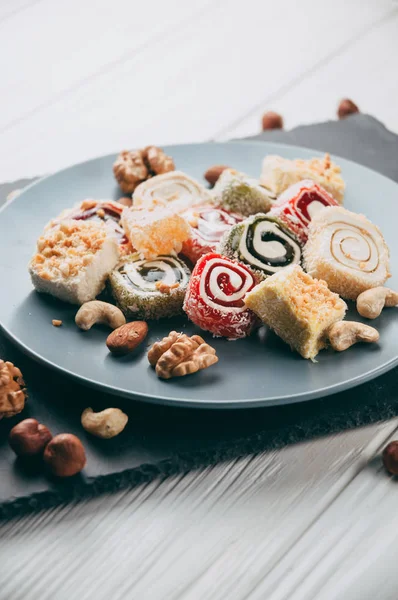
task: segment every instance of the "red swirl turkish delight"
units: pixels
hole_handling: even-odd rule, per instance
[[[291,186],[281,194],[270,210],[269,215],[279,218],[297,237],[303,245],[306,243],[308,236],[308,227],[313,216],[323,209],[330,206],[339,206],[339,204],[327,191],[318,184],[310,180],[303,180]]]
[[[257,283],[253,274],[246,266],[215,253],[210,253],[201,257],[194,268],[185,298],[184,309],[190,320],[203,329],[211,332],[216,336],[234,339],[246,337],[258,323],[257,318],[253,312],[245,307],[244,300],[245,296]]]

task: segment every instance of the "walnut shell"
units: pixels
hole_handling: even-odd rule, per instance
[[[22,411],[25,405],[26,393],[24,386],[25,385],[21,371],[10,362],[2,360],[0,360],[0,419],[4,417],[8,418],[14,416]]]
[[[166,155],[164,151],[160,148],[155,146],[149,146],[143,149],[143,153],[144,159],[148,167],[153,174],[158,175],[175,170],[175,165],[172,157]]]
[[[172,157],[166,155],[162,148],[155,146],[148,146],[144,148],[132,151],[125,150],[120,153],[113,166],[114,175],[123,192],[127,194],[131,194],[139,184],[153,176],[163,174],[175,170],[175,165]]]
[[[118,156],[113,166],[114,175],[119,185],[124,193],[132,193],[138,185],[138,184],[147,179],[149,172],[144,160],[143,152],[141,150],[133,151],[124,150]]]
[[[173,331],[159,342],[155,342],[148,352],[148,359],[151,365],[155,367],[156,373],[160,379],[168,379],[172,377],[180,377],[195,373],[200,370],[205,369],[219,361],[215,349],[208,345],[203,338],[197,335],[189,337],[185,334],[179,333]]]

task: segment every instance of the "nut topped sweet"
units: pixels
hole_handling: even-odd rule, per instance
[[[320,350],[326,346],[327,342],[326,338],[328,330],[334,323],[343,319],[347,308],[345,302],[336,294],[331,292],[324,281],[315,279],[306,274],[299,265],[293,265],[276,273],[261,283],[248,293],[245,298],[245,304],[258,315],[260,319],[288,344],[305,358],[314,359]]]
[[[105,225],[114,233],[121,247],[121,251],[129,249],[128,242],[123,229],[120,224],[120,220],[124,205],[119,202],[115,202],[111,200],[105,200],[85,199],[73,207],[63,211],[54,219],[50,221],[46,228],[46,230],[66,220],[87,221],[93,222],[99,225]]]
[[[29,269],[33,284],[37,291],[51,294],[65,301],[78,304],[94,299],[103,288],[107,277],[119,260],[119,251],[116,239],[110,234],[108,229],[86,221],[62,221],[59,225],[44,232],[37,242],[37,252],[30,261]]]
[[[308,160],[300,159],[290,160],[279,156],[269,155],[264,158],[261,172],[260,182],[278,196],[293,184],[305,179],[309,179],[314,181],[321,185],[339,204],[343,203],[345,187],[344,181],[341,176],[341,169],[337,164],[333,163],[329,154],[325,154],[322,158],[313,158]]]

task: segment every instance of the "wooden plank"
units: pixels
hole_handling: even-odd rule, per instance
[[[116,0],[110,4],[107,0],[96,1],[94,11],[92,2],[83,3],[78,0],[71,0],[67,3],[55,3],[50,0],[43,0],[39,3],[32,5],[5,23],[1,29],[0,44],[0,56],[4,57],[0,70],[2,89],[0,104],[0,130],[11,126],[63,97],[64,93],[77,88],[85,81],[93,81],[101,73],[106,73],[144,49],[165,34],[170,35],[177,28],[198,14],[209,5],[209,0],[200,0],[192,4],[178,0],[132,3],[128,0]],[[9,48],[13,49],[11,61],[8,57]]]
[[[264,110],[275,110],[284,116],[286,129],[303,124],[323,121],[336,118],[336,110],[339,100],[344,97],[350,97],[358,104],[362,112],[370,114],[383,121],[389,129],[398,133],[398,114],[396,108],[398,100],[398,80],[395,76],[398,48],[397,49],[398,6],[387,19],[382,19],[380,24],[375,26],[364,36],[353,42],[350,46],[291,87],[273,96],[265,97],[258,107],[246,118],[220,135],[219,140],[256,134],[260,131],[261,116]]]
[[[312,561],[326,553],[328,540],[319,524],[329,511],[345,513],[340,527],[334,531],[329,549],[338,543],[340,533],[349,522],[361,494],[361,489],[340,504],[346,489],[362,476],[365,480],[359,515],[376,536],[378,513],[377,503],[384,495],[380,492],[374,493],[369,504],[364,500],[375,485],[374,472],[366,466],[379,447],[398,425],[396,420],[302,443],[160,481],[133,490],[24,518],[0,526],[0,586],[5,597],[17,600],[27,598],[53,599],[70,597],[108,599],[139,598],[145,600],[195,598],[240,600],[247,597],[289,598],[268,585],[269,581],[287,580],[295,585],[300,578],[294,560],[302,560],[304,576],[314,568]],[[318,533],[311,538],[317,541],[318,553],[312,552],[307,537],[315,526]],[[318,585],[318,578],[310,584]]]
[[[221,1],[212,6],[211,12],[204,11],[167,36],[159,38],[132,56],[113,64],[112,69],[103,71],[54,97],[30,116],[25,115],[22,105],[14,112],[21,115],[20,120],[3,132],[0,142],[9,150],[0,165],[0,180],[52,170],[90,157],[126,147],[150,143],[174,143],[208,139],[251,109],[260,99],[273,93],[291,80],[305,74],[314,65],[314,47],[317,61],[327,57],[373,22],[391,10],[390,1],[354,0],[348,4],[343,0],[335,0],[333,11],[315,0],[304,0],[293,14],[290,0],[280,2],[247,0],[244,11],[239,0]],[[32,64],[31,90],[19,81],[18,97],[36,96],[36,80],[43,82],[49,69],[39,72]],[[73,52],[67,67],[73,73],[80,58],[79,53]],[[101,51],[106,56],[109,39],[97,40],[103,47]],[[62,89],[62,70],[57,68],[55,77]],[[107,15],[111,24],[113,15]],[[0,115],[3,102],[0,97]]]
[[[398,487],[395,480],[387,475],[380,459],[380,452],[386,441],[378,448],[379,439],[374,438],[372,451],[363,454],[364,466],[342,491],[336,500],[303,535],[275,569],[266,575],[250,595],[251,599],[273,598],[272,600],[292,599],[296,600],[321,599],[336,600],[342,598],[358,599],[377,598],[383,599],[396,598],[398,579],[394,558],[398,535],[398,516],[394,508],[398,500]],[[398,437],[396,430],[390,439]]]
[[[42,0],[1,0],[0,5],[0,25],[6,20],[16,16],[19,13],[29,7],[41,1]]]

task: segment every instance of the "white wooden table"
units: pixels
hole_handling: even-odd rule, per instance
[[[331,3],[317,0],[206,0],[98,1],[0,0],[0,182],[45,173],[88,158],[133,146],[231,138],[257,133],[261,114],[267,108],[283,113],[287,127],[333,118],[339,97],[351,96],[364,111],[375,115],[391,129],[398,132],[398,80],[396,73],[398,46],[398,3],[390,0],[335,0]],[[230,462],[118,493],[14,520],[0,525],[0,600],[62,599],[226,599],[308,600],[312,599],[393,600],[397,598],[398,485],[383,472],[378,452],[396,432],[397,419]]]

